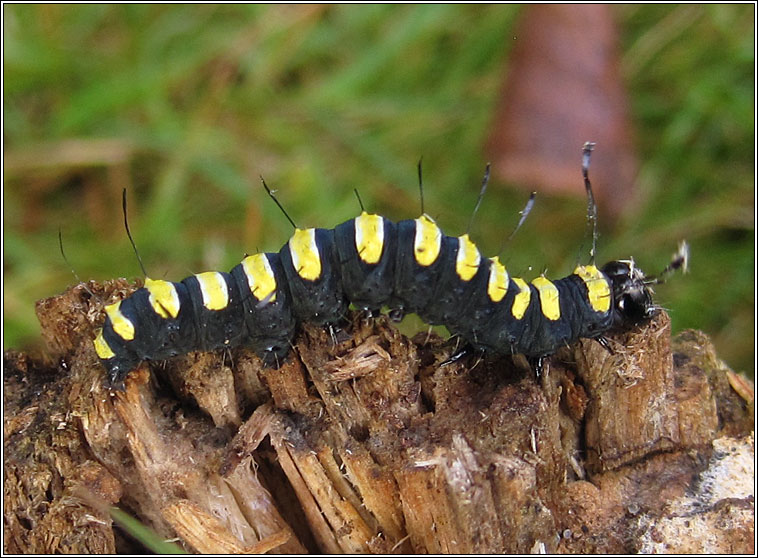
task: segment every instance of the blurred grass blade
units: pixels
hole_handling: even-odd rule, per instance
[[[116,523],[134,538],[150,550],[158,554],[186,554],[186,551],[177,545],[166,541],[160,537],[153,531],[142,523],[117,507],[114,506],[109,508],[110,515]]]

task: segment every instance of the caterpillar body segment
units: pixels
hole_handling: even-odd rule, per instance
[[[345,317],[348,305],[343,293],[341,277],[339,270],[334,238],[334,229],[297,229],[288,243],[283,246],[279,253],[286,278],[286,284],[290,291],[294,316],[299,322],[306,321],[321,325],[337,323]]]
[[[294,337],[296,322],[292,310],[292,300],[285,273],[279,253],[263,253],[247,257],[231,270],[231,275],[236,281],[241,297],[246,336],[242,341],[259,355],[267,366],[272,366],[284,359],[290,350],[290,341]]]
[[[386,303],[392,299],[395,287],[393,279],[395,275],[397,247],[397,225],[388,219],[377,215],[369,215],[364,210],[360,216],[337,226],[334,232],[338,263],[342,280],[342,287],[346,298],[358,308],[373,314],[377,314]]]
[[[397,251],[395,255],[395,276],[389,279],[394,286],[389,306],[399,314],[416,313],[423,317],[422,311],[428,307],[433,298],[438,279],[443,271],[444,258],[440,257],[445,237],[432,219],[423,213],[418,219],[400,221],[397,225]]]
[[[440,259],[440,272],[433,287],[431,299],[426,308],[418,310],[419,315],[428,323],[446,325],[456,332],[469,320],[467,309],[474,293],[486,288],[487,265],[482,263],[483,259],[475,245],[465,235],[461,237],[444,237]]]

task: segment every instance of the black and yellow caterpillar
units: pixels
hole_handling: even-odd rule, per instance
[[[192,351],[207,351],[244,345],[256,352],[268,366],[277,364],[288,354],[298,323],[337,324],[345,318],[349,303],[373,314],[388,306],[395,314],[416,313],[429,324],[442,324],[477,349],[540,358],[581,338],[599,338],[614,327],[627,327],[651,317],[656,309],[645,275],[631,260],[613,261],[599,269],[594,265],[579,265],[570,276],[552,281],[541,275],[530,282],[511,276],[497,257],[484,258],[466,233],[459,237],[446,236],[428,214],[395,223],[384,217],[366,212],[331,229],[317,228],[297,229],[279,252],[250,255],[228,273],[211,271],[190,276],[178,283],[146,278],[144,286],[127,298],[105,307],[106,319],[93,344],[107,372],[110,386],[121,389],[126,375],[143,360],[161,360]]]

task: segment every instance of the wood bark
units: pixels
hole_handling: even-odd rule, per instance
[[[91,346],[95,324],[102,320],[102,304],[135,288],[121,279],[102,285],[90,282],[38,303],[38,313],[50,354],[40,358],[8,350],[4,356],[4,527],[6,552],[125,552],[134,550],[107,513],[112,504],[125,509],[165,539],[176,539],[189,552],[355,553],[694,552],[753,552],[754,460],[752,384],[730,371],[716,356],[706,335],[688,330],[671,342],[669,319],[663,311],[645,327],[611,338],[612,354],[594,341],[582,341],[550,358],[540,379],[516,359],[475,356],[445,365],[456,344],[425,332],[409,340],[383,318],[368,323],[356,318],[333,336],[324,328],[304,325],[290,357],[277,369],[267,368],[245,348],[216,353],[196,353],[159,363],[145,363],[130,375],[123,393],[103,388],[104,372]]]

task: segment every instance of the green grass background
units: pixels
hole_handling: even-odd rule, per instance
[[[4,10],[4,348],[41,347],[34,301],[57,293],[75,281],[58,250],[58,229],[62,228],[68,260],[82,279],[141,276],[120,220],[120,189],[129,186],[131,227],[150,275],[177,280],[193,272],[234,267],[245,253],[280,248],[292,229],[260,187],[259,175],[263,175],[299,226],[333,226],[356,215],[359,208],[352,191],[357,187],[366,206],[397,221],[419,214],[415,165],[423,155],[426,208],[451,235],[465,230],[487,159],[483,148],[506,71],[518,5],[275,6],[213,5],[3,5]],[[754,374],[755,268],[754,5],[643,5],[614,7],[621,31],[622,71],[629,93],[641,164],[638,180],[646,201],[612,226],[601,217],[600,260],[633,256],[646,271],[661,270],[682,237],[692,244],[691,273],[657,288],[659,302],[670,310],[675,330],[692,327],[711,334],[723,359],[738,370]],[[568,274],[576,263],[585,230],[585,201],[542,198],[508,249],[508,268],[532,278],[544,268],[554,277]],[[485,254],[495,254],[513,227],[527,195],[493,183],[472,232]],[[72,139],[90,141],[78,146],[76,163],[56,164],[50,147]],[[122,142],[114,150],[126,160],[120,174],[99,161],[101,149],[114,139]]]

